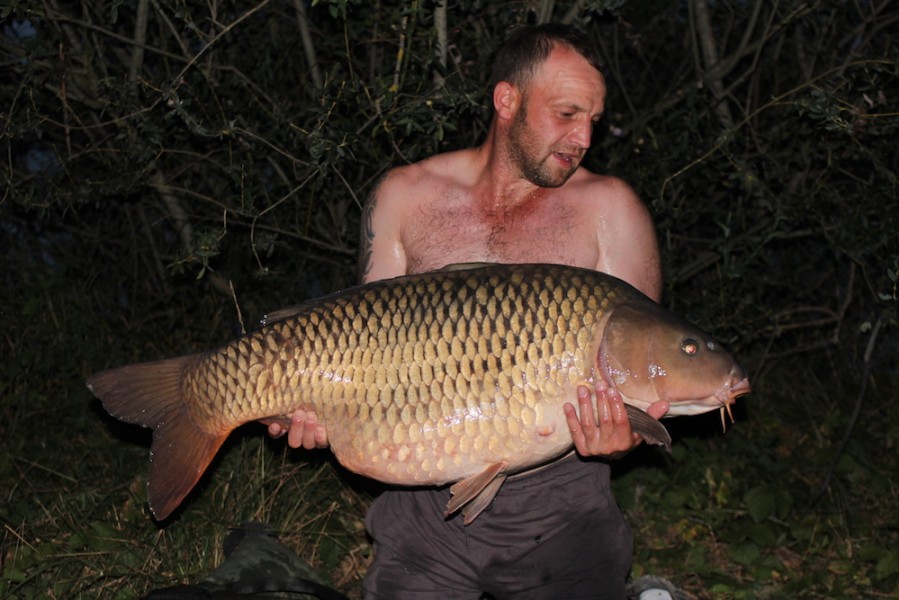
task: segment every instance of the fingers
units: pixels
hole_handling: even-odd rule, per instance
[[[608,386],[604,380],[598,380],[592,390],[586,385],[578,386],[577,392],[578,414],[570,403],[566,403],[564,411],[576,450],[583,456],[612,456],[628,451],[640,443],[641,439],[632,432],[629,419],[619,392]]]
[[[272,438],[277,439],[283,436],[286,430],[284,430],[278,422],[273,422],[268,425],[268,433]]]
[[[651,416],[656,419],[660,419],[665,416],[670,408],[670,403],[667,401],[658,401],[649,406],[646,412]]]
[[[590,391],[586,386],[580,385],[577,389],[577,394],[578,410],[570,403],[564,403],[563,408],[566,419],[576,450],[582,455],[587,456],[587,431],[596,429]]]
[[[314,428],[313,442],[316,448],[323,448],[328,447],[329,443],[328,440],[325,426],[321,424],[316,424]]]
[[[298,410],[291,415],[289,427],[286,429],[278,423],[269,424],[268,431],[273,438],[282,437],[286,432],[288,445],[292,448],[302,448],[307,449],[324,448],[328,446],[328,440],[326,430],[323,424],[318,423],[316,414],[310,411]]]
[[[288,445],[292,448],[304,447],[304,439],[306,435],[306,430],[307,422],[311,421],[314,415],[311,413],[307,414],[304,410],[296,410],[291,417],[291,423],[288,432]]]

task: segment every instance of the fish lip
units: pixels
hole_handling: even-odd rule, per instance
[[[736,383],[732,383],[723,387],[716,392],[713,397],[720,403],[722,407],[726,407],[735,403],[738,397],[742,396],[751,392],[751,388],[747,378],[744,377]]]
[[[747,394],[751,392],[751,386],[747,377],[744,377],[735,384],[732,384],[730,390],[731,390],[732,398],[736,398],[743,395]]]
[[[750,392],[751,388],[747,377],[737,374],[729,383],[724,385],[712,394],[703,398],[696,398],[685,401],[671,403],[670,415],[688,415],[699,414],[717,409],[721,409],[730,412],[730,407],[735,404],[737,398]]]

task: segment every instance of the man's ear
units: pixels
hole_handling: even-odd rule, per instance
[[[521,101],[521,93],[517,86],[505,81],[501,81],[494,87],[493,98],[494,107],[497,117],[504,120],[511,120],[519,109]]]

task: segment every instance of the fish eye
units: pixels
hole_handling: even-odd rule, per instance
[[[689,356],[695,356],[699,351],[700,347],[698,341],[688,338],[683,340],[681,348],[682,352]]]

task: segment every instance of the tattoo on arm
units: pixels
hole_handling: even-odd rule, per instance
[[[363,208],[360,225],[360,234],[358,254],[359,264],[358,263],[360,281],[364,281],[372,267],[372,245],[375,233],[373,227],[373,215],[375,204],[375,199],[377,188],[375,189]]]

